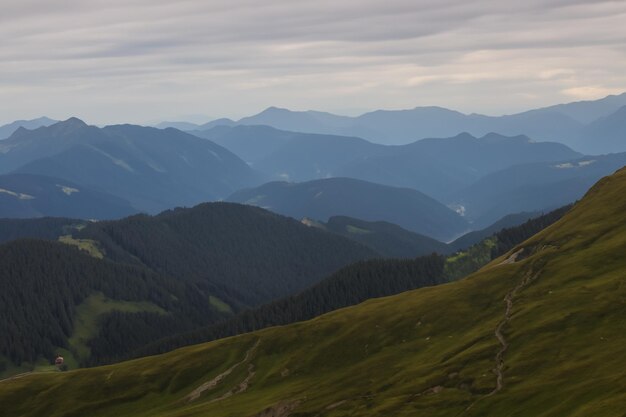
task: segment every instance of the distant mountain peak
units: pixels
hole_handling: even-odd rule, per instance
[[[499,142],[505,140],[513,140],[522,142],[527,143],[534,143],[535,141],[529,137],[524,134],[511,136],[507,135],[503,135],[495,132],[490,132],[479,138],[481,140],[487,142]]]
[[[76,117],[71,117],[67,119],[67,120],[59,122],[56,125],[75,126],[86,127],[87,125],[85,122],[80,119]]]
[[[62,121],[56,123],[48,127],[55,134],[65,134],[85,128],[89,127],[85,122],[75,117],[70,117],[68,120]]]
[[[291,113],[292,111],[288,109],[274,106],[271,106],[267,108],[260,113],[258,114],[262,114],[281,113]]]
[[[468,132],[462,132],[453,137],[453,139],[461,139],[466,140],[475,139],[477,138]]]

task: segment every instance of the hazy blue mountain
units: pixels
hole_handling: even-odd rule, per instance
[[[280,130],[265,125],[257,126],[249,126],[241,125],[232,127],[224,125],[219,125],[207,130],[195,130],[187,132],[196,136],[208,139],[229,150],[234,153],[247,162],[253,164],[276,151],[296,136],[302,134]]]
[[[518,164],[536,162],[569,160],[582,155],[561,144],[544,142],[537,143],[524,136],[510,138],[495,134],[489,134],[481,138],[476,138],[468,134],[463,134],[450,138],[421,140],[408,145],[390,146],[376,144],[357,138],[341,136],[287,132],[264,126],[238,126],[233,128],[219,127],[206,131],[194,133],[215,141],[242,157],[258,170],[277,180],[302,181],[332,177],[349,177],[389,185],[413,188],[439,199],[444,199],[489,173]]]
[[[338,128],[349,127],[351,124],[351,117],[339,116],[329,113],[313,111],[292,111],[287,109],[274,107],[270,107],[255,115],[237,120],[237,124],[248,125],[268,125],[279,129],[286,130],[310,133],[336,133]]]
[[[618,95],[610,95],[604,98],[597,100],[593,100],[581,101],[564,104],[560,104],[535,110],[531,110],[531,112],[557,112],[569,117],[583,124],[588,124],[600,118],[608,116],[616,111],[620,108],[626,105],[626,92]]]
[[[358,175],[344,175],[347,166],[361,162],[378,155],[383,155],[392,149],[384,146],[373,144],[360,138],[317,134],[298,134],[277,150],[254,164],[254,168],[269,175],[273,178],[294,181],[303,181],[342,176],[358,178]]]
[[[160,129],[173,128],[180,130],[186,131],[198,129],[200,125],[194,123],[183,121],[164,121],[153,126]]]
[[[418,107],[411,110],[387,111],[380,110],[364,114],[355,119],[355,125],[371,132],[376,132],[375,136],[365,134],[364,138],[382,143],[399,144],[405,143],[428,137],[446,137],[453,136],[461,132],[467,132],[475,136],[482,136],[491,132],[497,132],[504,135],[513,136],[524,134],[540,140],[551,140],[570,136],[581,127],[580,123],[558,113],[545,114],[541,112],[537,113],[524,113],[495,117],[476,114],[465,115],[459,112],[437,107]]]
[[[4,139],[10,137],[18,128],[22,127],[28,129],[34,129],[43,126],[48,126],[53,124],[58,121],[45,117],[41,117],[36,119],[28,120],[18,120],[8,124],[0,126],[0,139]]]
[[[31,173],[61,178],[116,195],[130,201],[133,207],[143,211],[154,212],[180,205],[190,206],[200,202],[221,199],[239,188],[259,184],[258,176],[239,158],[227,150],[207,140],[170,128],[165,130],[129,125],[109,126],[101,129],[88,125],[77,119],[71,119],[51,126],[30,131],[21,128],[8,139],[0,143],[0,165],[5,172],[16,169],[22,173]]]
[[[305,217],[326,222],[331,217],[341,215],[371,221],[385,221],[396,224],[408,230],[440,240],[444,241],[457,237],[468,230],[467,222],[456,213],[427,195],[411,189],[386,186],[349,178],[333,178],[300,183],[274,182],[257,187],[236,192],[226,200],[259,206],[300,220]]]
[[[524,136],[506,137],[496,134],[489,134],[479,139],[465,133],[451,138],[441,139],[426,139],[407,145],[388,148],[388,152],[354,161],[342,167],[336,174],[384,184],[413,188],[421,191],[440,200],[448,199],[457,192],[485,175],[514,165],[531,162],[560,161],[580,157],[580,154],[561,144],[545,142],[535,142]]]
[[[100,141],[104,141],[108,138],[98,127],[86,125],[83,121],[76,118],[71,118],[65,121],[56,123],[48,127],[41,127],[31,130],[20,127],[7,139],[0,143],[0,173],[6,173],[38,159],[52,156],[62,152],[78,144],[87,146]]]
[[[210,139],[239,155],[256,169],[277,180],[304,181],[333,177],[350,177],[383,184],[413,188],[440,199],[446,198],[486,174],[517,164],[536,162],[569,160],[582,155],[561,144],[545,142],[537,143],[524,136],[508,137],[496,134],[490,134],[477,138],[465,133],[446,139],[425,139],[407,145],[393,146],[375,144],[359,138],[320,134],[310,134],[278,130],[267,126],[243,126],[229,127],[221,126],[205,131],[196,131],[192,134]]]
[[[30,174],[7,174],[0,176],[0,218],[28,218],[50,216],[89,219],[109,219],[120,218],[137,212],[128,202],[118,197],[102,192],[62,179]]]
[[[205,130],[210,129],[217,126],[235,126],[236,122],[230,119],[226,118],[221,118],[206,123],[199,126],[195,129],[193,130]]]
[[[418,107],[410,110],[378,110],[355,117],[339,116],[323,113],[324,117],[318,117],[319,112],[295,112],[285,109],[270,108],[256,115],[239,120],[237,124],[254,125],[264,124],[280,129],[311,133],[329,134],[361,137],[376,143],[387,144],[404,144],[428,137],[449,137],[464,131],[479,137],[491,132],[513,136],[523,134],[545,141],[567,141],[583,127],[582,123],[555,111],[536,111],[496,117],[476,114],[467,115],[456,111],[438,107]]]
[[[357,117],[343,116],[317,111],[293,111],[281,108],[271,107],[255,115],[243,118],[235,122],[228,118],[228,125],[267,125],[280,129],[301,132],[361,137],[376,143],[389,144],[404,144],[428,137],[450,137],[462,132],[467,132],[475,136],[482,136],[491,132],[496,132],[507,136],[526,135],[542,141],[558,141],[571,146],[583,126],[601,117],[607,116],[626,104],[626,93],[616,96],[609,96],[600,100],[576,102],[551,106],[503,116],[489,116],[478,114],[466,114],[439,107],[418,107],[406,110],[378,110],[366,113]],[[206,127],[212,127],[216,124],[207,124]]]
[[[589,188],[602,177],[609,175],[626,164],[626,153],[598,156],[591,156],[560,163],[539,163],[518,165],[487,175],[457,194],[459,195],[447,203],[456,204],[464,207],[467,219],[472,222],[474,228],[482,228],[507,214],[522,211],[545,211],[569,204],[582,197]]]
[[[580,134],[578,148],[590,154],[618,153],[626,151],[626,105],[611,114],[594,121],[583,129]]]

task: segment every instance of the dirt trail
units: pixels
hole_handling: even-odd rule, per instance
[[[493,370],[496,376],[496,386],[491,392],[479,398],[467,407],[462,414],[468,411],[480,400],[493,396],[502,390],[504,386],[504,368],[505,366],[504,355],[509,346],[508,342],[502,332],[503,328],[510,322],[514,303],[513,301],[515,297],[520,291],[526,287],[538,277],[539,273],[528,272],[525,276],[513,289],[508,292],[504,298],[505,306],[504,318],[499,322],[494,331],[494,334],[501,346],[495,357],[496,366]],[[521,250],[510,256],[517,257]]]
[[[185,398],[186,402],[191,402],[199,398],[202,393],[215,387],[223,380],[233,372],[236,368],[250,360],[250,359],[258,347],[261,339],[257,339],[255,343],[246,353],[243,359],[212,379],[204,383],[195,389],[189,394]],[[244,382],[249,381],[248,377]],[[244,387],[247,388],[247,382]]]
[[[522,248],[512,254],[506,259],[498,264],[499,265],[509,264],[514,263],[516,262],[518,257],[524,252],[524,248]]]
[[[238,384],[229,391],[222,395],[210,401],[210,403],[216,402],[230,397],[236,394],[239,394],[247,390],[250,383],[256,372],[254,370],[254,365],[250,364],[248,368],[248,374],[245,379]]]

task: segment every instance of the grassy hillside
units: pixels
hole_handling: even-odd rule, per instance
[[[623,273],[626,267],[626,169],[599,182],[570,212],[557,222],[464,280],[370,301],[305,322],[274,328],[106,367],[51,374],[32,375],[0,383],[0,403],[6,416],[14,416],[234,416],[475,416],[548,417],[623,416],[626,403],[626,364],[626,282]]]

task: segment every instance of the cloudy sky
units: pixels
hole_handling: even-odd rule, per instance
[[[235,118],[255,113],[271,105],[298,110],[313,109],[351,115],[377,108],[399,109],[434,104],[467,112],[503,114],[556,103],[597,98],[626,91],[626,1],[508,0],[307,0],[0,0],[0,122],[45,115],[61,119],[76,115],[91,123],[146,122],[181,119],[197,120],[225,116]]]

